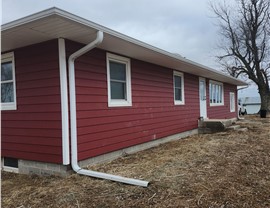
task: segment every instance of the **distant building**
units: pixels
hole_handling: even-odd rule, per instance
[[[259,112],[261,105],[261,101],[260,97],[242,97],[244,98],[239,98],[240,104],[245,106],[247,111],[247,114],[255,114]]]

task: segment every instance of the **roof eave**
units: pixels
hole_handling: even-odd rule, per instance
[[[54,16],[58,16],[76,23],[93,29],[97,31],[102,31],[111,37],[116,38],[134,45],[134,47],[141,47],[140,51],[141,50],[147,50],[156,55],[161,56],[168,59],[191,66],[197,70],[205,71],[206,75],[210,73],[214,77],[221,79],[223,78],[228,81],[225,82],[240,86],[244,86],[248,85],[247,83],[229,76],[216,70],[210,68],[192,61],[175,54],[166,51],[153,46],[125,35],[85,19],[62,10],[55,7],[53,7],[46,10],[28,16],[8,23],[4,24],[1,29],[3,33],[4,32],[12,29],[18,27],[26,25],[29,23],[50,17]],[[209,77],[206,78],[211,78],[211,76]],[[189,71],[184,71],[187,72]]]

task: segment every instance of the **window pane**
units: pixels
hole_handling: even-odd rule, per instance
[[[216,96],[215,94],[216,99],[216,103],[219,103],[219,86],[218,85],[214,85],[216,86]]]
[[[175,88],[175,100],[180,101],[182,101],[182,90],[178,88]]]
[[[204,81],[200,81],[200,100],[204,100],[205,98],[205,82]]]
[[[210,82],[209,87],[209,91],[210,103],[212,103],[212,84]]]
[[[114,80],[117,80],[126,81],[126,65],[124,64],[114,62],[110,61],[110,78]]]
[[[125,99],[126,101],[126,84],[121,82],[119,82],[111,81],[111,99]]]
[[[235,107],[234,94],[232,93],[230,93],[230,107],[231,111],[235,111]]]
[[[13,83],[4,83],[2,84],[1,85],[1,102],[4,103],[14,102],[14,96]]]
[[[179,76],[174,76],[174,87],[181,88],[181,77]]]
[[[213,83],[212,88],[212,102],[215,103],[216,103],[215,94],[216,94],[215,91],[215,85]]]
[[[1,81],[11,80],[13,79],[12,70],[12,62],[5,62],[7,63],[2,63],[1,66]]]
[[[220,85],[220,103],[222,103],[223,102],[222,97],[222,91],[223,93],[222,85]]]

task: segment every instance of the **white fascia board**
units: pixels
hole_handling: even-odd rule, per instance
[[[34,21],[40,19],[59,13],[56,11],[59,10],[55,7],[53,7],[48,9],[47,9],[43,11],[30,15],[17,20],[12,21],[2,25],[1,28],[1,30],[2,32],[6,30],[12,29],[12,28],[20,26]]]

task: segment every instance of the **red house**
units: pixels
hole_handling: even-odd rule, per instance
[[[246,83],[172,53],[157,48],[56,8],[52,8],[6,24],[2,26],[1,88],[2,140],[2,167],[6,170],[16,171],[20,173],[55,174],[64,174],[72,168],[76,171],[87,164],[117,157],[124,153],[129,153],[148,148],[161,143],[198,133],[198,121],[200,117],[217,119],[237,117],[237,87]]]

